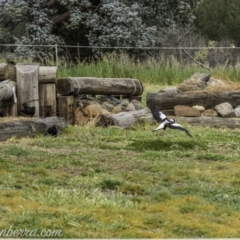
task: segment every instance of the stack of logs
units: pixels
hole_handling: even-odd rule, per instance
[[[78,118],[76,121],[76,109],[84,114],[86,118],[95,117],[94,112],[90,112],[92,108],[88,106],[102,98],[103,102],[109,100],[110,98],[115,99],[113,105],[118,105],[122,107],[114,108],[128,111],[140,109],[140,101],[143,90],[143,85],[139,80],[127,78],[106,78],[84,77],[68,77],[57,79],[57,66],[39,66],[39,64],[23,64],[19,63],[14,65],[4,63],[0,65],[0,95],[1,108],[5,110],[6,116],[22,116],[23,103],[27,103],[31,107],[35,107],[35,113],[32,117],[43,117],[49,111],[51,116],[63,117],[69,124],[79,124]],[[102,110],[108,110],[109,115],[112,111],[101,106],[100,116]],[[134,106],[138,105],[138,107],[128,108],[131,104]],[[84,109],[90,109],[86,115]],[[14,96],[14,89],[16,89],[16,96]],[[92,98],[96,99],[91,101]],[[3,86],[1,88],[1,82]]]
[[[6,116],[21,116],[23,115],[21,111],[23,108],[22,104],[27,103],[31,107],[35,107],[35,112],[34,117],[44,116],[48,110],[52,116],[56,116],[56,90],[57,66],[39,66],[39,64],[20,64],[14,65],[2,63],[0,66],[0,102],[0,106],[3,110]],[[8,95],[4,94],[3,88],[6,88],[8,91]],[[14,94],[14,90],[16,90],[16,95]]]

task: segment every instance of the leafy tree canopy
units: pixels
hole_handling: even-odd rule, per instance
[[[199,5],[196,11],[196,19],[195,21],[196,25],[200,30],[202,34],[206,36],[211,40],[219,41],[225,39],[231,39],[235,41],[240,45],[240,33],[239,29],[240,21],[240,14],[239,16],[240,8],[240,0],[219,0],[213,1],[203,0]]]
[[[141,0],[137,2],[130,0],[121,0],[117,1],[103,0],[23,0],[9,0],[1,5],[0,24],[1,28],[0,35],[0,42],[15,42],[32,45],[75,44],[106,47],[151,46],[156,45],[159,29],[173,25],[183,26],[192,21],[194,17],[192,13],[200,0]],[[22,55],[29,56],[33,58],[48,54],[48,50],[42,47],[30,48],[19,47],[18,52]],[[16,26],[22,26],[24,22],[24,29],[22,30],[18,39],[13,37]]]

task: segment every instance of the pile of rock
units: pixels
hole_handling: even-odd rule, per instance
[[[103,115],[107,115],[116,114],[122,112],[126,112],[140,110],[141,108],[141,102],[135,97],[129,98],[125,98],[121,99],[120,96],[113,96],[103,95],[97,96],[85,95],[81,95],[76,98],[75,99],[75,110],[74,112],[75,124],[83,126],[88,124],[92,125],[96,124],[99,116]]]
[[[154,101],[158,103],[160,98],[161,102],[159,107],[167,114],[182,117],[198,117],[202,116],[207,117],[240,117],[240,105],[238,105],[238,102],[231,98],[231,102],[226,101],[226,99],[230,99],[232,95],[236,99],[240,91],[240,87],[239,83],[225,82],[219,79],[214,79],[210,77],[210,74],[204,73],[195,73],[188,79],[182,82],[179,86],[175,87],[168,87],[160,90],[158,94],[156,94],[157,97]],[[176,105],[173,105],[171,109],[165,106],[164,101],[161,100],[165,98],[165,101],[175,102]],[[188,103],[187,105],[182,104],[176,104],[176,99],[178,97],[180,101]],[[185,102],[180,96],[184,96],[190,98]],[[201,93],[205,93],[204,98],[200,99]],[[220,93],[222,97],[216,96],[216,93]],[[210,101],[212,101],[210,109],[209,107]],[[189,104],[192,102],[196,103],[192,105]],[[216,98],[220,100],[211,100]],[[215,101],[216,105],[212,105]],[[229,95],[228,92],[232,92]]]

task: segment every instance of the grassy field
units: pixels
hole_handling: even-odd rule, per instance
[[[183,125],[188,128],[194,137],[190,139],[184,132],[169,130],[154,133],[151,131],[157,124],[143,124],[128,130],[123,130],[115,127],[101,128],[69,126],[56,139],[49,136],[39,136],[35,138],[12,139],[0,143],[0,186],[1,190],[0,203],[0,234],[5,229],[25,229],[41,231],[45,229],[56,230],[61,230],[61,238],[139,238],[226,237],[240,237],[240,196],[239,192],[240,162],[240,130],[216,129]]]
[[[240,236],[240,167],[240,129],[213,129],[202,126],[195,127],[182,123],[194,136],[190,139],[184,132],[169,130],[152,133],[157,124],[144,123],[126,131],[115,127],[103,128],[67,126],[57,138],[40,135],[34,138],[10,139],[5,142],[0,142],[0,237],[27,237],[100,238],[193,238],[201,237],[210,238],[236,238]],[[152,60],[146,61],[144,67],[122,57],[116,60],[105,58],[95,65],[83,63],[70,69],[62,64],[59,68],[59,78],[65,76],[128,77],[140,79],[144,84],[142,103],[145,107],[145,96],[147,92],[154,92],[167,85],[176,85],[197,71],[207,72],[195,66],[180,67],[176,65],[174,69],[167,64],[156,63]],[[228,70],[215,69],[213,75],[218,78],[237,81],[239,73]],[[25,229],[36,235],[21,234],[20,230]]]

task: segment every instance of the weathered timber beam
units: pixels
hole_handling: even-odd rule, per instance
[[[17,120],[6,122],[5,123],[6,119],[0,120],[5,122],[0,122],[0,141],[4,141],[12,137],[16,137],[18,138],[30,136],[29,137],[37,136],[35,135],[39,134],[47,134],[47,132],[48,128],[53,126],[54,125],[58,126],[60,129],[67,126],[67,122],[63,118],[57,117],[49,117],[47,118],[29,118]]]
[[[106,115],[101,115],[97,123],[97,125],[104,126],[111,126],[111,125],[120,127],[126,129],[130,128],[131,127],[137,123],[143,122],[145,121],[149,122],[153,122],[154,121],[151,113],[149,109],[148,108],[144,108],[144,109],[133,111],[125,112],[121,112],[116,114]]]
[[[64,95],[90,94],[103,95],[120,95],[137,96],[141,96],[143,90],[143,86],[141,82],[137,79],[123,78],[106,78],[86,77],[70,77],[58,79],[56,86],[56,89],[59,94]]]
[[[184,105],[189,106],[200,105],[206,108],[212,108],[221,103],[225,102],[229,102],[233,107],[237,107],[240,103],[240,91],[230,91],[218,92],[196,91],[188,91],[190,92],[174,93],[175,94],[169,93],[159,93],[161,92],[153,93],[147,93],[146,99],[147,105],[151,104],[156,106],[160,109],[171,109],[175,107],[173,106],[180,105]]]
[[[214,117],[215,118],[209,117],[177,117],[175,118],[177,122],[187,123],[194,126],[210,127],[215,128],[222,128],[226,127],[231,129],[240,128],[240,118],[232,118]]]

